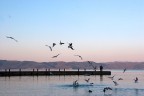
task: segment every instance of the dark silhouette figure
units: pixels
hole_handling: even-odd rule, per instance
[[[60,54],[56,55],[51,58],[57,58]]]
[[[60,43],[58,44],[63,45],[64,43],[60,41]]]
[[[103,66],[101,64],[100,69],[100,71],[103,71]]]
[[[53,48],[56,44],[57,43],[53,43]]]
[[[97,66],[93,66],[92,62],[90,61],[87,62],[90,64],[90,67],[91,65],[96,72]]]
[[[123,73],[127,70],[126,67],[123,71]]]
[[[69,48],[71,48],[73,51],[74,49],[72,45],[72,43],[69,43],[68,49]]]
[[[16,40],[16,39],[12,37],[7,36],[5,37],[13,40],[16,42],[18,42],[18,40]]]
[[[47,45],[44,45],[48,47],[49,47],[52,52],[52,47]]]
[[[74,56],[78,56],[81,60],[83,59],[82,56],[78,55],[74,55]]]

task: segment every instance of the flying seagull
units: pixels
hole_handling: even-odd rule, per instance
[[[90,78],[84,80],[88,83],[90,79]]]
[[[47,45],[44,45],[48,47],[49,47],[52,52],[52,47]]]
[[[69,44],[68,48],[72,48],[70,49],[74,50],[72,44],[73,43],[69,43]]]
[[[60,54],[56,55],[51,58],[57,58]]]
[[[112,82],[116,85],[114,86],[116,86],[119,84],[115,81]]]
[[[61,45],[65,44],[60,41],[59,45],[60,44]]]
[[[135,83],[138,83],[138,77],[137,77],[134,79]]]
[[[115,75],[112,76],[107,78],[110,78],[112,81],[114,79]]]
[[[127,70],[126,67],[123,71],[123,73]]]
[[[82,61],[82,56],[78,55],[75,55],[73,56],[78,56]]]
[[[96,66],[93,66],[92,62],[90,61],[87,62],[92,66],[95,71],[96,71]]]
[[[57,43],[53,43],[53,48],[56,44]]]
[[[16,42],[18,42],[15,38],[7,36],[5,37],[13,40]]]
[[[123,80],[123,78],[119,78],[118,80]]]

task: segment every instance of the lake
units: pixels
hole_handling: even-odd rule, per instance
[[[24,76],[6,77],[0,77],[0,96],[144,96],[144,71],[142,70],[129,70],[124,73],[123,72],[122,70],[113,70],[111,75],[109,76],[110,75],[104,76],[106,75],[101,76],[97,75],[89,76]],[[75,87],[73,85],[73,81],[76,81],[74,80],[78,80],[79,86]],[[106,87],[110,87],[113,89],[111,90],[107,90],[104,94],[103,89]],[[138,77],[138,81],[139,82],[135,83],[134,80],[137,76]],[[90,78],[89,83],[88,83],[84,80],[87,79]],[[113,81],[116,81],[118,84],[116,87]],[[112,80],[108,77],[112,77],[110,76],[114,76],[114,79]],[[124,80],[119,80],[117,79],[121,78]],[[90,83],[95,83],[92,85],[88,84]],[[89,92],[90,89],[93,92]]]

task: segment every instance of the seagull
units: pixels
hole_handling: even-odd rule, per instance
[[[127,70],[126,67],[123,71],[123,73]]]
[[[75,80],[73,83],[74,88],[75,87],[78,87],[79,85],[78,80]]]
[[[48,47],[49,47],[52,52],[52,47],[47,45],[44,45]]]
[[[7,36],[5,37],[13,40],[16,42],[18,42],[15,38]]]
[[[96,71],[96,66],[93,66],[92,62],[88,61],[88,63],[92,66],[95,71]]]
[[[135,83],[138,83],[138,78],[137,77],[134,79]]]
[[[118,80],[123,80],[123,78],[119,78]]]
[[[60,44],[61,45],[65,44],[60,41],[59,45]]]
[[[116,85],[114,86],[116,86],[119,84],[115,81],[112,82]]]
[[[107,77],[110,78],[112,81],[114,79],[115,75],[111,77]]]
[[[90,78],[84,80],[88,83],[90,79]]]
[[[103,91],[105,95],[106,90],[111,90],[113,89],[109,87],[105,87],[103,90]]]
[[[83,59],[82,56],[78,55],[74,55],[74,56],[78,56],[81,60]]]
[[[68,48],[72,48],[70,49],[74,50],[72,44],[73,43],[69,43],[69,44]]]
[[[53,48],[56,44],[57,43],[53,43]]]
[[[51,58],[57,58],[60,54],[56,55]]]
[[[92,90],[87,91],[90,93],[92,93]]]

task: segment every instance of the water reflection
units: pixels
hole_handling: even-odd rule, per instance
[[[118,86],[114,86],[113,82],[106,76],[102,75],[98,76],[27,76],[5,77],[1,77],[0,80],[0,94],[5,94],[0,96],[10,96],[9,94],[13,94],[11,96],[26,96],[24,95],[31,96],[59,96],[57,95],[64,96],[143,96],[144,92],[144,84],[143,82],[139,82],[138,84],[133,83],[132,79],[133,81],[134,74],[125,73],[120,76],[125,79],[123,81],[119,81],[119,85]],[[78,87],[73,87],[72,82],[77,79],[80,84],[80,86]],[[106,94],[103,93],[103,88],[105,88],[106,87],[112,87],[113,90],[108,92],[108,90]],[[95,84],[92,86],[90,86],[89,83],[85,82],[85,79],[87,79],[90,78],[90,83],[92,82]],[[92,93],[87,92],[92,89]],[[144,79],[142,76],[141,74],[141,78]],[[116,75],[119,76],[119,74]],[[8,92],[6,91],[7,89],[8,91]],[[139,74],[138,75],[140,78]]]

